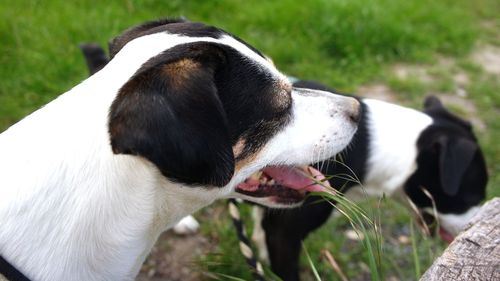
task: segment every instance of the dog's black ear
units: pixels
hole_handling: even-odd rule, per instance
[[[424,108],[425,110],[434,109],[444,109],[443,105],[439,98],[431,95],[432,96],[427,96],[424,101]]]
[[[89,75],[92,75],[102,69],[109,61],[109,59],[106,54],[103,48],[99,44],[95,43],[83,43],[79,45],[79,46],[83,54],[89,71]]]
[[[129,154],[142,156],[156,165],[162,173],[171,180],[193,185],[202,185],[225,186],[230,180],[234,172],[234,159],[225,111],[219,98],[214,76],[218,67],[225,61],[225,55],[220,47],[209,43],[193,43],[175,47],[147,62],[121,89],[110,110],[109,130],[113,152],[117,154]]]
[[[460,125],[466,128],[467,130],[472,131],[472,125],[470,121],[461,118],[451,113],[447,109],[442,103],[438,97],[434,96],[429,96],[425,98],[424,105],[424,112],[434,118],[437,117],[441,119],[444,118],[455,123]]]
[[[458,192],[462,178],[467,169],[471,163],[478,148],[478,146],[472,141],[467,139],[461,138],[449,139],[451,138],[443,138],[438,141],[439,149],[439,159],[440,179],[443,190],[447,195],[452,196],[456,195]]]

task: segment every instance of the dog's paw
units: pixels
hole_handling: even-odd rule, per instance
[[[187,216],[182,219],[175,225],[173,229],[174,233],[178,234],[179,235],[188,235],[193,234],[197,232],[200,226],[196,219],[191,216]]]

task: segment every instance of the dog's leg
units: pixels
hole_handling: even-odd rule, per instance
[[[269,255],[271,262],[271,267],[273,272],[285,281],[299,281],[299,259],[301,248],[301,241],[300,237],[281,232],[282,229],[275,229],[279,231],[273,232],[275,231],[266,232],[266,239]]]
[[[324,224],[331,214],[333,207],[330,202],[317,202],[319,197],[309,197],[304,203],[308,207],[285,210],[275,210],[266,208],[262,224],[266,237],[266,241],[272,270],[285,281],[294,281],[299,280],[299,259],[302,240],[306,238],[308,234],[320,226]]]

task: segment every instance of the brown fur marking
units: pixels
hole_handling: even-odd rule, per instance
[[[177,87],[183,84],[187,80],[189,79],[190,75],[201,67],[199,63],[196,62],[191,59],[184,58],[174,62],[167,64],[162,67],[162,73],[168,77],[169,77],[171,82],[172,82],[172,86]]]

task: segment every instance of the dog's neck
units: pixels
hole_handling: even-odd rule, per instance
[[[29,116],[0,135],[0,154],[4,160],[0,162],[0,170],[4,171],[0,180],[0,254],[26,275],[36,280],[133,280],[147,254],[160,233],[183,217],[212,202],[213,196],[198,188],[182,187],[167,181],[152,164],[139,157],[113,154],[109,142],[107,127],[107,115],[111,99],[104,105],[96,100],[108,93],[93,93],[101,81],[91,78]],[[183,188],[182,197],[176,194]]]
[[[425,128],[432,124],[432,119],[427,115],[421,112],[408,108],[376,100],[364,99],[361,101],[366,105],[367,111],[363,118],[367,118],[365,123],[368,136],[368,143],[363,144],[368,146],[367,154],[361,159],[366,159],[364,165],[366,172],[363,176],[363,187],[359,188],[350,188],[346,195],[353,199],[358,200],[365,199],[367,195],[372,196],[393,195],[397,195],[401,189],[404,183],[412,173],[416,170],[417,144],[418,137]],[[353,150],[357,148],[352,147]]]

